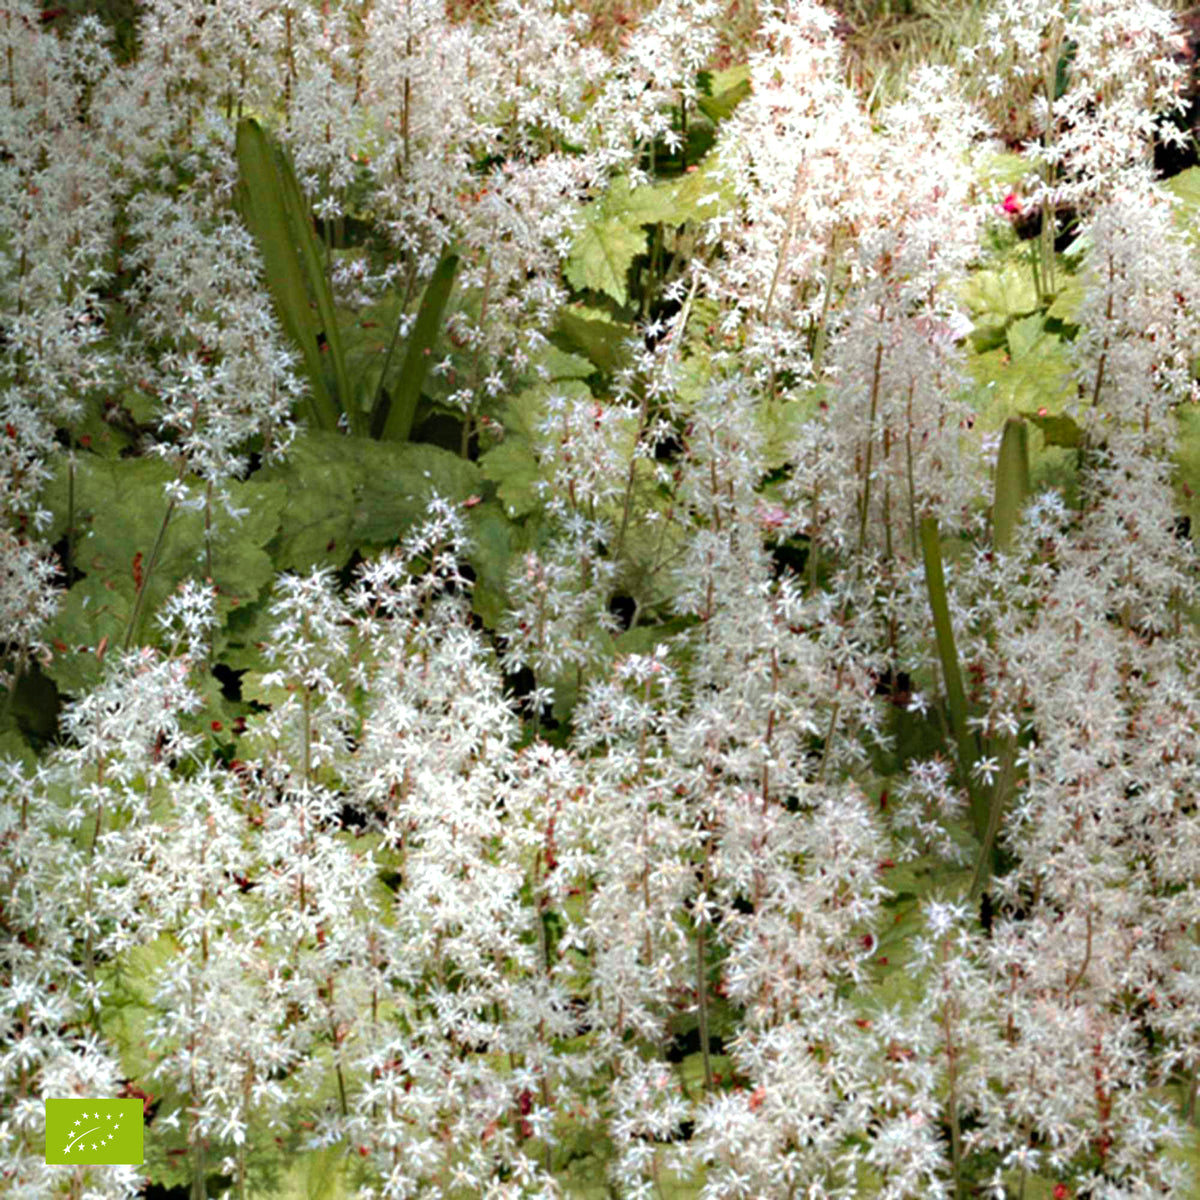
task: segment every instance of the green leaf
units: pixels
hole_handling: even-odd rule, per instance
[[[1177,431],[1175,461],[1178,469],[1176,491],[1179,511],[1190,516],[1192,529],[1200,534],[1200,405],[1180,405],[1174,409]]]
[[[0,734],[0,761],[12,759],[18,761],[28,770],[32,772],[36,769],[39,760],[34,750],[16,729],[9,728]]]
[[[1041,314],[1034,314],[1024,318],[1011,321],[1006,329],[1006,339],[1011,357],[1014,362],[1025,358],[1035,353],[1038,347],[1047,336]]]
[[[696,614],[683,617],[674,617],[660,624],[650,625],[640,624],[617,635],[615,639],[616,652],[622,656],[632,653],[651,655],[659,644],[666,643],[674,650],[669,661],[684,660],[688,644],[683,637],[686,630],[701,622]]]
[[[377,397],[371,416],[371,436],[394,442],[408,442],[432,353],[432,347],[441,327],[442,317],[453,286],[459,263],[457,255],[448,251],[442,257],[427,286],[412,330],[408,339],[405,358],[400,378],[391,392],[390,411],[381,408],[382,394]],[[380,383],[381,394],[389,363],[385,362]]]
[[[951,621],[942,561],[939,530],[936,518],[924,518],[919,525],[928,594],[933,616],[937,646],[942,669],[952,727],[958,746],[960,770],[964,784],[970,791],[972,815],[976,833],[980,840],[984,839],[988,825],[988,812],[986,802],[974,783],[971,772],[975,759],[974,745],[967,726],[967,705]]]
[[[541,355],[534,366],[547,371],[547,378],[552,381],[559,381],[573,379],[585,379],[595,373],[596,368],[594,364],[585,358],[565,352],[553,346],[549,346]]]
[[[1003,152],[985,155],[981,161],[980,175],[984,182],[988,184],[1015,187],[1023,181],[1031,172],[1030,161],[1020,154],[1011,152]]]
[[[1007,263],[1000,267],[973,272],[958,287],[958,295],[969,310],[978,328],[996,324],[1006,325],[1011,317],[1034,313],[1038,308],[1038,297],[1029,264],[1023,259]]]
[[[1004,428],[997,464],[993,513],[993,535],[995,549],[1004,552],[1010,551],[1013,535],[1030,493],[1030,478],[1027,424],[1018,418],[1009,418]]]
[[[1036,316],[1022,321],[1015,321],[1004,334],[1008,352],[997,349],[971,356],[969,363],[973,376],[989,393],[988,408],[1000,418],[1041,408],[1057,409],[1074,396],[1076,387],[1069,346],[1061,337],[1045,331],[1041,318]]]
[[[1053,301],[1045,316],[1068,324],[1076,324],[1079,310],[1086,295],[1086,287],[1076,276],[1064,276]],[[1068,251],[1063,253],[1065,257],[1069,257],[1079,244],[1079,238]]]
[[[347,374],[338,321],[329,284],[314,234],[308,206],[303,197],[289,157],[282,147],[274,146],[275,170],[281,185],[281,196],[292,235],[299,248],[311,291],[315,298],[332,365],[340,408],[349,415],[357,433],[363,432],[360,410],[352,405],[353,394]]]
[[[319,429],[336,429],[340,411],[327,385],[313,321],[308,285],[296,244],[305,231],[297,222],[293,211],[294,197],[287,191],[278,163],[266,134],[255,120],[247,118],[238,123],[237,154],[240,176],[238,190],[241,212],[264,260],[267,284],[283,327],[302,352],[310,385],[312,415]]]
[[[638,232],[643,225],[652,225],[662,222],[679,224],[688,218],[685,216],[676,216],[675,192],[676,180],[631,189],[627,176],[615,176],[596,207],[595,217],[598,222],[611,221],[624,225],[632,232]]]
[[[715,125],[728,118],[740,102],[750,94],[750,67],[747,62],[711,74],[710,91],[697,99],[697,106]]]
[[[591,220],[578,234],[564,266],[564,273],[569,283],[577,289],[589,289],[607,294],[623,307],[628,301],[627,274],[635,258],[647,250],[647,237],[643,229],[631,227],[623,218]]]
[[[1173,215],[1176,225],[1183,230],[1195,230],[1200,212],[1200,167],[1193,166],[1168,180],[1163,185],[1179,199],[1180,203],[1173,208]]]
[[[146,1077],[154,1070],[154,1056],[148,1052],[148,1028],[155,1015],[153,997],[162,975],[175,968],[179,958],[178,946],[169,934],[161,934],[150,942],[131,946],[102,968],[102,973],[110,978],[109,998],[104,1005],[102,1023],[106,1037],[117,1051],[124,1073],[135,1081]]]
[[[591,393],[585,384],[576,379],[550,384],[537,384],[508,399],[504,414],[505,435],[501,442],[479,457],[479,465],[485,477],[498,483],[498,497],[509,517],[514,518],[542,509],[543,501],[535,486],[544,478],[535,448],[538,441],[537,426],[542,419],[551,393],[570,399],[589,401]]]
[[[629,356],[625,343],[629,335],[628,327],[613,322],[605,315],[593,309],[577,307],[560,309],[557,320],[556,331],[569,347],[582,353],[601,371],[610,376],[623,368]]]
[[[168,506],[163,485],[176,477],[173,468],[157,459],[110,460],[83,454],[77,459],[75,487],[75,564],[85,574],[68,591],[57,614],[46,626],[46,637],[56,654],[47,672],[61,690],[76,696],[94,688],[103,675],[101,644],[109,654],[118,650],[133,613],[138,573],[146,570]],[[241,603],[252,601],[274,579],[275,567],[266,549],[277,531],[285,494],[258,476],[249,481],[227,484],[233,505],[249,511],[237,523],[216,506],[213,516],[216,534],[211,541],[211,575],[219,590],[217,612],[221,620]],[[175,506],[155,568],[146,580],[145,614],[153,614],[184,579],[209,574],[209,556],[205,554],[205,512]],[[68,508],[68,464],[60,458],[55,475],[46,485],[42,500],[54,517],[49,533],[53,541],[65,534]],[[146,644],[162,644],[162,635],[153,619],[141,620],[141,640]],[[192,483],[188,493],[203,501],[203,486]]]
[[[271,1196],[276,1200],[349,1200],[358,1191],[351,1188],[346,1178],[347,1147],[340,1145],[333,1145],[318,1149],[302,1151],[292,1157],[286,1174],[282,1181],[280,1190],[273,1190]]]
[[[1067,415],[1029,412],[1024,411],[1019,414],[1041,430],[1047,445],[1074,449],[1082,445],[1083,432],[1075,421]]]
[[[541,509],[542,500],[537,491],[537,484],[542,478],[541,469],[528,441],[513,434],[507,434],[502,442],[479,457],[479,464],[485,477],[498,482],[497,495],[504,512],[511,520]]]
[[[698,1102],[703,1099],[705,1092],[705,1080],[704,1057],[702,1052],[696,1052],[686,1056],[679,1064],[677,1068],[685,1094],[694,1101]],[[730,1056],[710,1054],[709,1059],[712,1072],[727,1077],[733,1068]]]
[[[479,466],[441,448],[425,444],[348,438],[335,433],[309,431],[295,438],[286,462],[263,469],[257,477],[281,487],[286,498],[287,520],[274,549],[278,568],[304,572],[319,564],[343,565],[358,548],[391,544],[423,517],[434,490],[455,505],[483,489]]]
[[[504,617],[507,604],[508,573],[512,560],[525,549],[536,527],[536,521],[518,525],[509,519],[497,501],[491,500],[471,509],[469,515],[473,545],[472,564],[476,574],[475,587],[472,594],[472,610],[491,628],[496,628]]]

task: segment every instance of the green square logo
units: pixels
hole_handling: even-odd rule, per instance
[[[47,1164],[137,1165],[143,1163],[143,1101],[139,1099],[72,1099],[45,1099],[46,1125],[45,1160]]]

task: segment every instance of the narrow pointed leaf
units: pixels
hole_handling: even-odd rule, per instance
[[[1010,550],[1013,536],[1030,493],[1030,479],[1028,445],[1028,425],[1018,418],[1009,418],[1004,429],[997,463],[993,517],[994,548],[1002,553]]]
[[[967,704],[952,627],[942,561],[938,523],[936,518],[924,518],[919,525],[927,585],[934,622],[936,640],[945,682],[950,719],[958,750],[960,772],[970,793],[973,823],[980,840],[985,840],[989,822],[988,805],[972,777],[975,755],[972,740],[967,727]]]
[[[361,411],[353,402],[353,393],[346,370],[345,357],[332,295],[313,230],[309,212],[289,157],[281,148],[276,148],[275,163],[281,186],[281,197],[293,238],[299,249],[311,292],[315,298],[332,366],[336,395],[340,408],[348,414],[357,433],[363,433],[365,424]]]
[[[337,428],[339,408],[327,385],[309,301],[308,283],[296,247],[294,223],[283,200],[283,188],[277,163],[267,136],[255,120],[248,118],[239,122],[237,133],[237,154],[240,174],[239,193],[243,217],[263,257],[267,284],[284,330],[301,351],[310,385],[312,415],[317,426],[329,430]]]
[[[442,257],[427,286],[408,342],[401,374],[390,394],[390,410],[383,421],[377,419],[378,403],[371,419],[372,429],[381,428],[383,440],[404,442],[409,440],[421,391],[428,368],[433,345],[439,332],[443,313],[453,287],[459,261],[457,254],[447,251]]]

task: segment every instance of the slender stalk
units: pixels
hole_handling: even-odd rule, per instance
[[[971,887],[970,902],[974,904],[989,879],[991,871],[990,863],[1004,805],[1012,789],[1016,774],[1017,738],[1013,736],[1006,740],[998,779],[991,803],[987,828]]]
[[[343,1071],[341,1046],[342,1038],[337,1027],[334,1009],[334,980],[332,976],[326,976],[327,1001],[331,1036],[333,1046],[341,1116],[346,1117],[348,1113],[348,1108],[344,1075]]]
[[[635,482],[637,458],[633,455],[630,460],[623,506],[622,519],[613,554],[614,561],[619,561],[631,513],[633,488]],[[675,332],[671,345],[671,354],[676,356],[679,352],[699,282],[699,276],[694,276],[692,284],[680,314],[675,323]],[[647,389],[643,387],[638,430],[635,445],[639,444],[649,422],[649,395]]]
[[[1084,978],[1090,963],[1093,944],[1093,928],[1092,909],[1090,901],[1086,910],[1086,939],[1085,952],[1082,964],[1067,987],[1064,996],[1069,996]]]
[[[866,434],[867,439],[861,508],[858,551],[860,556],[865,550],[871,495],[871,480],[874,430],[877,413],[878,399],[880,387],[883,344],[877,343],[871,390],[868,428]]]
[[[889,565],[894,557],[892,533],[891,491],[889,478],[885,477],[884,486],[883,506],[885,545],[885,560]],[[891,442],[889,430],[885,425],[884,432],[884,460],[890,457]]]
[[[697,922],[696,981],[698,1009],[699,1033],[703,1058],[706,1095],[712,1092],[714,1084],[709,1041],[706,958],[706,936],[707,922],[705,914],[700,912]],[[703,896],[707,899],[712,841],[711,835],[705,839],[701,889]]]
[[[1112,288],[1115,282],[1115,273],[1110,259],[1109,276],[1110,286],[1106,303],[1106,331],[1102,346],[1102,350],[1098,362],[1092,397],[1092,408],[1098,406],[1103,383],[1109,346],[1109,339],[1107,329],[1111,323],[1113,314],[1113,293]]]
[[[819,552],[818,529],[819,505],[819,484],[813,490],[812,506],[811,529],[808,552],[808,559],[806,564],[809,594],[815,595],[818,583],[818,560]]]
[[[948,1097],[948,1113],[951,1136],[952,1167],[955,1197],[960,1196],[962,1192],[961,1167],[962,1159],[961,1134],[958,1113],[957,1081],[958,1075],[957,1059],[959,1051],[954,1042],[954,1001],[948,997],[942,1007],[942,1022],[946,1042]],[[944,966],[949,953],[947,940],[942,943],[942,957]]]
[[[828,314],[830,310],[833,291],[833,278],[836,267],[837,233],[836,229],[830,234],[830,246],[828,256],[827,276],[821,316],[812,353],[812,373],[815,379],[819,374],[826,347]]]
[[[471,405],[461,426],[460,458],[468,459],[469,444],[476,413],[478,391],[482,382],[484,369],[483,346],[482,340],[475,350],[475,366]],[[479,323],[481,329],[486,327],[494,278],[493,256],[489,253],[486,264],[484,285],[481,300]],[[497,226],[493,222],[493,235]]]
[[[302,773],[306,784],[311,783],[311,710],[312,698],[311,689],[305,684],[303,695],[303,722],[304,728]]]
[[[831,708],[829,729],[826,738],[816,778],[817,783],[822,782],[833,742],[840,708],[840,700],[835,700]],[[839,664],[836,677],[835,692],[840,693],[843,671],[843,666]]]
[[[799,216],[799,206],[803,177],[803,167],[797,173],[787,215],[788,223],[781,243],[776,265],[768,291],[761,322],[764,329],[768,326],[777,286],[785,265]],[[774,362],[772,362],[768,392],[768,396],[773,399],[775,395],[775,382],[776,374]]]
[[[285,124],[290,130],[291,114],[291,101],[296,73],[296,66],[293,42],[293,11],[289,3],[285,8],[285,26],[287,69],[285,80],[284,98],[285,116]]]
[[[141,581],[137,590],[133,611],[127,629],[123,645],[123,649],[127,652],[133,644],[145,606],[149,585],[164,543],[167,529],[177,500],[172,496],[168,503],[151,555],[145,565]],[[176,482],[181,481],[185,471],[185,460],[181,459]]]
[[[246,1179],[246,1143],[244,1139],[238,1144],[237,1168],[238,1200],[247,1200]],[[254,1065],[252,1061],[243,1074],[243,1102],[245,1110],[248,1114],[250,1108],[252,1087],[254,1076]]]
[[[66,586],[70,587],[72,580],[72,569],[75,534],[75,498],[76,464],[73,450],[68,456],[68,499],[65,564]]]
[[[415,259],[410,265],[407,275],[404,295],[376,389],[371,406],[372,414],[377,410],[385,381],[398,343],[403,317],[407,310],[415,288],[417,270]]]
[[[1018,1189],[1018,1200],[1025,1200],[1026,1188],[1028,1173],[1028,1164],[1027,1159],[1023,1158]],[[1022,1125],[1022,1140],[1025,1147],[1029,1146],[1031,1130],[1031,1123],[1027,1117]]]
[[[680,105],[681,139],[681,167],[686,173],[687,167],[687,137],[688,133],[687,116],[687,101],[681,95]]]
[[[1054,142],[1053,106],[1055,101],[1055,75],[1062,39],[1061,31],[1053,41],[1053,53],[1046,57],[1044,84],[1047,101],[1047,120],[1043,135],[1043,144],[1047,154],[1047,161],[1044,168],[1044,179],[1046,191],[1042,207],[1042,220],[1040,244],[1042,256],[1042,277],[1039,292],[1039,306],[1055,293],[1055,246],[1056,204],[1050,199],[1049,190],[1054,178],[1055,168],[1050,158],[1050,152]]]
[[[198,1117],[195,1105],[199,1092],[195,1066],[197,1051],[195,1030],[196,1026],[196,1008],[195,981],[193,977],[190,993],[190,1003],[191,1033],[189,1038],[190,1062],[190,1097],[193,1103],[189,1110],[189,1157],[191,1161],[191,1200],[206,1200],[206,1179],[204,1150],[198,1128]]]

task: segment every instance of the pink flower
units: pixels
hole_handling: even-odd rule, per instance
[[[1010,192],[1005,197],[1003,201],[1002,206],[1004,212],[1010,214],[1020,215],[1022,211],[1021,204],[1015,193]]]
[[[781,505],[768,505],[760,502],[757,512],[758,518],[765,531],[772,531],[782,526],[788,517],[786,511]]]

